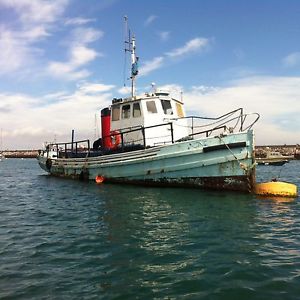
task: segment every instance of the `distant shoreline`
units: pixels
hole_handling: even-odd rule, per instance
[[[36,158],[38,154],[38,150],[4,150],[6,151],[2,151],[2,153],[5,157],[6,158]]]

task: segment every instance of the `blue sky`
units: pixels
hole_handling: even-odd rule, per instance
[[[187,112],[207,116],[216,116],[242,106],[247,112],[260,112],[261,118],[256,127],[256,144],[300,144],[300,20],[300,1],[254,0],[250,1],[192,0],[179,1],[95,0],[0,0],[0,124],[3,134],[3,148],[40,148],[45,141],[69,139],[71,130],[75,129],[77,138],[95,138],[99,126],[95,126],[95,116],[101,108],[109,104],[112,98],[127,95],[123,85],[128,73],[124,74],[124,15],[128,16],[130,29],[135,33],[137,41],[137,53],[140,58],[140,75],[137,80],[138,92],[149,91],[152,81],[158,86],[171,87],[178,93],[182,91]]]

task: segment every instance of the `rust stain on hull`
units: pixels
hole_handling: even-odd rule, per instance
[[[129,184],[147,186],[154,186],[177,187],[184,187],[204,189],[215,190],[223,190],[243,192],[247,193],[251,193],[254,191],[255,181],[255,172],[242,176],[228,176],[206,177],[172,178],[163,178],[156,180],[151,179],[143,180],[130,180],[130,179],[121,177],[117,178],[106,178],[106,182],[111,183]],[[50,174],[56,177],[60,177],[72,179],[83,180],[87,181],[89,178],[88,170],[82,170],[80,174],[65,174],[60,172]]]
[[[150,186],[156,186],[179,187],[189,187],[202,189],[217,190],[221,190],[236,191],[248,193],[253,193],[253,179],[251,175],[249,176],[235,176],[217,177],[185,178],[175,179],[171,179],[167,178],[158,180],[129,180],[126,178],[107,178],[107,182],[116,183],[122,183],[139,185]]]

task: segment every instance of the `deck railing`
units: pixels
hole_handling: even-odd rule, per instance
[[[70,142],[53,143],[49,144],[46,146],[47,156],[48,156],[50,151],[55,152],[56,152],[57,156],[57,158],[60,157],[68,158],[71,157],[76,157],[80,154],[82,154],[85,156],[89,156],[90,152],[90,140],[86,139],[87,140],[82,140]]]
[[[183,140],[192,139],[197,135],[203,135],[208,138],[213,133],[220,131],[223,133],[241,132],[250,130],[260,117],[258,113],[244,114],[242,108],[239,108],[216,118],[206,117],[191,116],[180,118],[176,118],[168,119],[168,122],[160,124],[145,127],[139,126],[125,128],[115,131],[109,135],[101,138],[104,139],[111,139],[116,138],[116,135],[120,135],[120,144],[114,149],[101,149],[102,154],[114,152],[130,151],[130,149],[143,148],[147,148],[147,140],[149,140],[149,134],[147,138],[147,133],[150,129],[162,127],[168,127],[165,132],[169,132],[168,136],[163,136],[164,140],[159,144],[167,144],[176,142],[174,139],[174,126],[183,126],[188,128],[189,134],[177,141]],[[90,141],[88,140],[75,141],[66,143],[55,143],[47,145],[47,154],[51,150],[57,151],[57,157],[79,157],[90,156],[92,151],[90,145]],[[140,139],[134,140],[126,141],[126,135],[131,134],[136,132],[140,132]],[[187,120],[187,125],[177,124],[181,120]],[[206,121],[205,125],[200,123]],[[253,119],[249,121],[251,115]],[[86,147],[82,145],[86,143]],[[156,138],[163,138],[159,136]]]
[[[241,132],[249,130],[253,127],[260,117],[258,113],[243,114],[243,108],[237,109],[215,118],[209,117],[190,116],[181,118],[173,118],[174,121],[186,119],[188,121],[190,121],[190,125],[188,125],[191,131],[190,136],[194,136],[200,134],[205,134],[207,137],[211,135],[211,133],[219,129],[227,130],[230,132],[237,132],[235,131]],[[204,124],[200,124],[200,121],[210,121]],[[251,115],[254,117],[254,120],[249,120]],[[248,118],[249,123],[246,122]],[[209,129],[203,129],[207,127]],[[198,129],[201,131],[195,131]],[[247,124],[247,126],[244,125]]]
[[[215,118],[207,117],[190,116],[181,118],[177,118],[167,119],[170,121],[165,123],[146,127],[125,128],[118,131],[121,136],[121,145],[123,150],[126,143],[124,137],[126,134],[131,133],[138,131],[141,131],[142,135],[142,140],[130,141],[133,142],[137,142],[141,143],[146,148],[146,143],[147,131],[153,128],[165,126],[169,127],[170,134],[169,138],[165,140],[165,143],[175,143],[174,136],[174,126],[184,127],[188,128],[190,132],[187,136],[182,138],[181,140],[185,139],[192,138],[197,135],[203,135],[208,138],[213,133],[219,131],[230,133],[235,132],[241,132],[249,130],[253,127],[260,117],[258,113],[244,114],[242,110],[244,109],[240,108]],[[175,124],[179,120],[187,120],[190,124],[185,125]],[[206,124],[199,124],[199,121],[206,121]],[[107,136],[109,137],[113,135]]]

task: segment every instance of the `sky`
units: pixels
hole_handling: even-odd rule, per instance
[[[187,114],[209,117],[215,117],[240,107],[247,113],[257,112],[261,116],[255,127],[256,145],[286,144],[300,144],[300,1],[294,0],[281,1],[277,0],[153,0],[149,1],[121,0],[0,0],[0,127],[2,131],[2,149],[41,149],[44,142],[61,142],[70,141],[72,128],[76,139],[96,139],[99,134],[99,120],[100,110],[109,105],[113,97],[125,97],[129,95],[129,56],[125,59],[124,42],[125,36],[124,15],[128,16],[129,28],[135,34],[140,67],[137,83],[137,94],[150,91],[153,81],[157,87],[169,88],[183,97]]]

